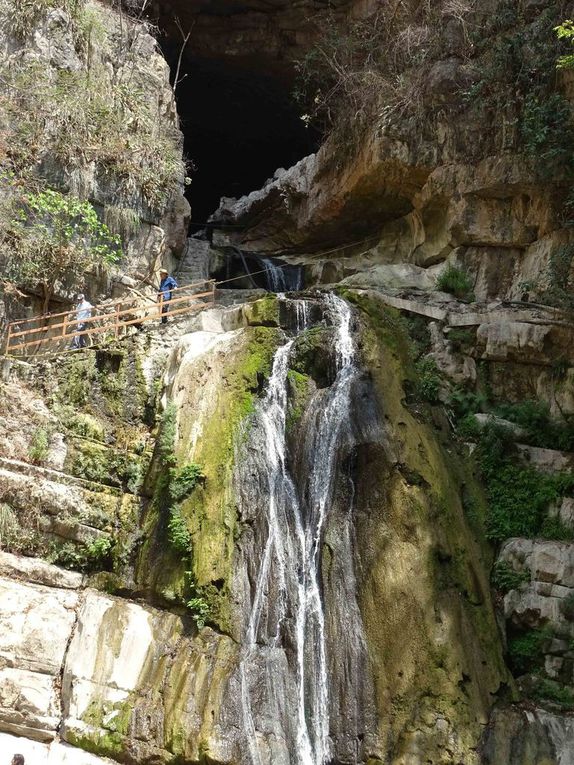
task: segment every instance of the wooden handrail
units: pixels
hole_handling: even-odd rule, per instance
[[[172,305],[192,299],[196,299],[211,296],[213,291],[197,293],[165,301],[161,300],[148,306],[133,306],[114,313],[108,312],[98,314],[88,317],[80,322],[87,324],[102,320],[111,319],[115,321],[115,317],[134,313],[134,311],[140,311],[152,310],[157,313],[157,305],[163,305],[168,302]],[[11,333],[11,338],[21,337],[40,332],[46,332],[51,331],[65,327],[69,324],[77,324],[78,320],[75,318],[68,321],[65,317],[64,322],[46,325],[42,327]],[[20,323],[16,321],[11,323],[9,327]],[[69,316],[72,312],[68,312],[65,316]]]
[[[56,313],[48,313],[28,318],[24,318],[10,323],[13,324],[25,325],[25,324],[42,320],[48,320],[68,316],[76,309],[69,309],[65,311]],[[212,279],[204,280],[181,286],[170,290],[172,293],[197,287],[201,285],[206,285],[215,284],[215,280]],[[112,308],[125,301],[123,299],[108,304],[104,307],[110,307]],[[148,299],[155,304],[156,301],[151,297]],[[102,308],[102,306],[94,305],[94,309]],[[159,288],[155,293],[159,295]]]
[[[179,296],[166,301],[162,293],[158,293],[159,300],[151,305],[136,305],[120,310],[121,302],[115,303],[115,311],[102,313],[87,318],[81,322],[74,318],[69,318],[73,311],[51,315],[51,317],[64,316],[64,321],[14,333],[14,328],[23,322],[11,322],[8,326],[6,345],[6,354],[34,346],[36,350],[48,344],[55,344],[75,337],[112,332],[117,338],[120,328],[148,322],[167,315],[176,316],[194,312],[214,303],[216,284],[214,280],[205,280],[171,290],[172,294],[177,291]],[[25,338],[40,332],[52,332],[59,329],[63,331],[53,336],[46,336],[33,340],[13,344],[14,339]],[[208,291],[183,295],[183,291],[207,284],[212,288]],[[99,326],[79,331],[76,327],[78,323],[93,324],[99,321]],[[141,314],[135,317],[121,322],[121,316]],[[35,321],[50,318],[50,314],[34,318]],[[163,310],[166,305],[170,306],[164,315]],[[74,330],[69,333],[68,329],[73,326]],[[172,308],[185,303],[183,307]]]

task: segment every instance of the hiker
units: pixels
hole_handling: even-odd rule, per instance
[[[167,323],[167,314],[169,311],[169,302],[172,298],[172,290],[178,287],[176,280],[168,273],[167,269],[163,268],[159,271],[160,277],[160,282],[158,298],[162,306],[161,311],[162,314],[161,323]]]
[[[25,765],[25,760],[23,755],[21,754],[14,754],[12,758],[11,765]]]
[[[90,302],[86,300],[84,294],[80,292],[77,296],[76,315],[77,329],[77,333],[73,339],[71,347],[77,349],[87,347],[86,334],[80,334],[86,330],[87,320],[91,318],[93,305]]]

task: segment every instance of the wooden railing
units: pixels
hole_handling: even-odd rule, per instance
[[[70,347],[75,338],[102,335],[104,340],[116,338],[122,333],[123,328],[159,320],[163,317],[172,317],[193,313],[215,303],[215,280],[206,280],[172,289],[170,300],[164,300],[163,295],[159,292],[157,302],[150,300],[149,305],[143,304],[139,298],[125,299],[106,306],[94,306],[90,317],[78,322],[76,309],[59,313],[50,314],[14,321],[8,325],[5,346],[5,355],[34,355],[48,350],[61,351]],[[82,330],[78,330],[79,323],[85,326]]]

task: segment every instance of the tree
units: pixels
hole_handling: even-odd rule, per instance
[[[97,268],[107,267],[118,260],[121,253],[119,237],[112,235],[106,225],[100,221],[94,208],[90,202],[81,200],[74,196],[47,189],[35,194],[28,194],[15,204],[13,214],[4,243],[7,262],[6,277],[17,284],[37,283],[42,290],[44,314],[48,311],[49,303],[58,284],[64,284],[71,290],[82,288],[87,274]]]

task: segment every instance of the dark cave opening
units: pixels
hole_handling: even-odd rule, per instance
[[[176,92],[176,98],[184,140],[184,153],[190,164],[191,183],[185,193],[192,208],[192,233],[200,229],[217,208],[221,197],[239,197],[258,189],[280,168],[288,168],[307,155],[317,150],[321,136],[312,128],[307,128],[292,97],[293,80],[285,71],[272,72],[263,59],[250,61],[227,58],[199,58],[189,57],[182,60]],[[179,51],[167,38],[162,41],[163,51],[175,77]]]

